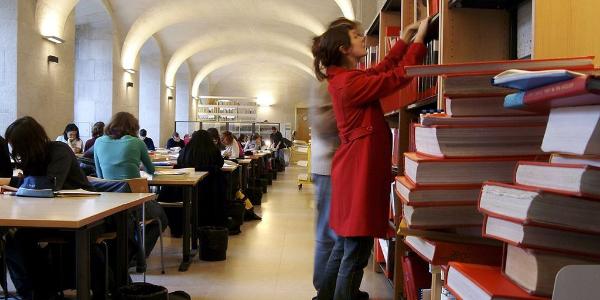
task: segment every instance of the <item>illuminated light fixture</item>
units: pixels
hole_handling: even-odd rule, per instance
[[[131,74],[135,74],[136,72],[136,70],[132,69],[124,69],[124,71]]]
[[[65,42],[64,40],[58,37],[54,36],[41,36],[45,39],[56,44],[61,44]]]
[[[174,90],[176,88],[173,86],[167,86],[166,88],[170,90]]]
[[[260,94],[259,94],[256,101],[258,106],[263,107],[267,107],[273,105],[274,101],[273,97],[271,94],[267,93],[262,93]]]
[[[58,57],[53,55],[49,55],[47,59],[48,63],[57,63],[57,64],[59,63],[59,59]]]
[[[134,87],[134,83],[132,82],[127,82],[126,85],[126,87],[132,87],[133,88]]]

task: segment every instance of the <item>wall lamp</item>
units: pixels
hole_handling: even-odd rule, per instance
[[[49,55],[47,58],[48,63],[57,63],[57,64],[59,63],[59,59],[58,57],[53,55]]]
[[[41,36],[45,39],[56,44],[61,44],[65,42],[64,40],[58,37],[54,36]]]
[[[132,69],[124,69],[124,71],[131,74],[135,74],[136,72],[136,70]]]
[[[168,99],[169,100],[173,100],[173,96],[168,96],[167,100]]]
[[[132,82],[127,82],[126,85],[126,87],[132,87],[133,88],[134,87],[134,83]]]

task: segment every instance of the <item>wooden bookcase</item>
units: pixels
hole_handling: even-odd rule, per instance
[[[600,66],[600,40],[595,32],[600,28],[600,18],[596,15],[600,8],[600,1],[594,0],[429,0],[429,3],[437,2],[440,12],[433,16],[428,39],[439,39],[439,55],[438,60],[440,64],[513,59],[517,59],[524,45],[531,55],[527,58],[540,59],[562,57],[596,55],[594,63]],[[388,0],[365,32],[369,45],[379,44],[379,61],[385,56],[385,29],[389,26],[399,26],[403,28],[414,22],[418,14],[423,15],[422,0]],[[444,78],[440,76],[437,80],[437,95],[430,97],[403,107],[400,103],[407,103],[401,90],[389,97],[395,97],[396,106],[384,112],[391,127],[398,128],[400,136],[398,152],[402,153],[407,151],[409,147],[408,139],[410,123],[417,120],[422,109],[442,109],[444,105]],[[407,249],[402,242],[402,236],[396,235],[394,279],[393,284],[395,300],[402,299],[404,281],[401,266],[401,258]],[[401,217],[395,216],[394,225],[398,229]],[[405,171],[401,163],[395,171],[401,174]],[[523,18],[532,25],[523,27],[520,22]],[[396,198],[396,212],[401,212],[400,202]]]

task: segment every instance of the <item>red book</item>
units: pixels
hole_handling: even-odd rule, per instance
[[[548,85],[515,94],[507,95],[505,102],[505,107],[524,109],[547,109],[557,107],[567,107],[576,106],[595,105],[600,104],[600,80],[597,76],[578,76],[572,79]]]
[[[477,203],[481,188],[481,184],[469,185],[455,185],[451,184],[443,185],[432,185],[428,186],[416,185],[404,176],[398,176],[396,179],[396,193],[403,203],[416,207],[439,206],[456,206],[473,205]]]
[[[439,10],[439,1],[441,0],[428,0],[429,2],[429,16],[433,16],[437,14],[438,14]]]
[[[455,262],[450,262],[445,287],[455,296],[459,299],[468,300],[507,299],[526,299],[539,300],[548,298],[539,297],[530,295],[518,286],[503,276],[500,268],[493,266],[471,264]]]
[[[586,198],[573,197],[563,193],[549,192],[538,188],[519,185],[513,185],[494,182],[486,182],[482,188],[479,203],[479,210],[485,214],[525,225],[532,225],[572,231],[595,233],[600,233],[600,201],[596,201]]]
[[[407,300],[419,300],[418,294],[419,290],[429,288],[431,287],[431,276],[428,270],[428,264],[417,256],[415,255],[408,255],[402,257],[402,269],[404,277],[404,292]]]
[[[580,197],[584,197],[600,199],[600,167],[596,167],[582,164],[565,164],[527,161],[525,162],[519,162],[515,174],[514,182],[519,185],[531,186],[540,188],[547,191]]]
[[[527,248],[552,251],[557,252],[595,258],[600,258],[600,235],[596,234],[592,234],[569,230],[554,229],[549,226],[540,226],[515,222],[499,217],[495,217],[486,215],[483,224],[483,236],[489,238],[499,240],[509,244],[523,248]]]
[[[582,57],[563,58],[543,59],[535,59],[488,61],[465,63],[460,63],[433,65],[405,66],[406,76],[427,76],[457,74],[482,74],[497,73],[511,69],[534,70],[559,69],[578,70],[588,70],[594,68],[593,62],[594,56],[586,56]]]
[[[496,266],[500,266],[502,262],[502,247],[498,247],[489,245],[483,245],[463,243],[445,242],[422,238],[415,236],[406,236],[404,242],[423,259],[433,265],[446,265],[451,261],[482,264]]]

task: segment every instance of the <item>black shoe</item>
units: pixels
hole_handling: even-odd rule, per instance
[[[244,217],[244,221],[262,220],[262,218],[255,213],[256,212],[250,210],[246,210]]]
[[[356,299],[359,300],[368,300],[369,298],[370,297],[368,292],[358,290]]]

